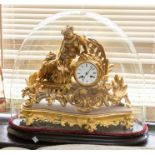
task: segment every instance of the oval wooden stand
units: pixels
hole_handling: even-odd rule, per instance
[[[26,141],[30,141],[36,143],[48,143],[48,145],[55,143],[59,144],[93,144],[124,145],[141,145],[147,142],[148,134],[148,128],[146,124],[143,124],[139,122],[135,122],[132,130],[127,130],[124,128],[119,126],[119,127],[100,128],[96,131],[92,133],[82,130],[76,127],[63,127],[59,125],[53,125],[51,128],[47,127],[35,127],[19,125],[20,119],[16,118],[18,119],[11,119],[9,122],[8,130],[8,134],[12,137],[16,137],[22,139]]]

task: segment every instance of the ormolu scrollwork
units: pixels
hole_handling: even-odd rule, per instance
[[[34,122],[41,121],[49,122],[53,124],[59,124],[62,126],[68,126],[72,127],[74,126],[78,126],[87,130],[90,132],[93,132],[97,130],[97,127],[105,127],[122,125],[128,128],[132,127],[133,121],[133,117],[131,113],[130,112],[126,113],[113,114],[99,115],[82,115],[72,114],[68,114],[61,112],[55,111],[37,110],[24,109],[21,113],[20,115],[26,119],[26,125],[32,125]]]

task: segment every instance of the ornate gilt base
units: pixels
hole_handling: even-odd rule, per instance
[[[103,127],[116,126],[121,125],[127,128],[131,128],[133,124],[133,116],[131,112],[108,113],[98,114],[92,115],[94,114],[74,114],[70,113],[62,112],[47,110],[39,109],[35,110],[31,109],[27,109],[23,108],[21,112],[20,117],[25,119],[26,125],[29,126],[38,121],[47,122],[53,124],[58,124],[62,126],[68,126],[70,127],[77,126],[90,132],[96,131],[97,129],[97,127]]]

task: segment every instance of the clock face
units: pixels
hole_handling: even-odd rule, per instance
[[[82,85],[86,86],[90,86],[95,84],[98,80],[99,75],[98,68],[95,64],[88,62],[84,62],[80,64],[76,67],[75,74],[76,81]]]

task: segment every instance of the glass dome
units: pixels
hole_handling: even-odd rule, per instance
[[[25,39],[22,44],[18,52],[17,57],[14,64],[14,69],[12,77],[12,81],[10,90],[12,110],[12,117],[15,118],[20,114],[21,106],[24,101],[22,97],[22,91],[26,86],[26,82],[30,75],[40,69],[41,65],[47,54],[51,51],[57,53],[60,48],[63,38],[61,31],[66,25],[70,25],[74,27],[74,31],[79,35],[83,35],[89,38],[97,40],[103,47],[105,51],[107,59],[109,59],[109,63],[114,65],[111,72],[109,74],[109,81],[113,80],[115,75],[118,74],[123,77],[125,82],[128,86],[127,92],[132,105],[138,105],[143,103],[143,91],[145,87],[145,77],[143,73],[143,68],[137,52],[132,41],[129,38],[125,32],[115,23],[112,20],[93,12],[90,12],[78,10],[71,10],[58,13],[50,16],[41,21],[40,23],[36,24],[29,34]],[[143,122],[145,121],[144,108],[141,108],[141,110],[137,110],[133,107],[134,117]],[[142,81],[139,81],[139,76],[141,76]],[[139,89],[139,84],[140,86],[143,89]]]

